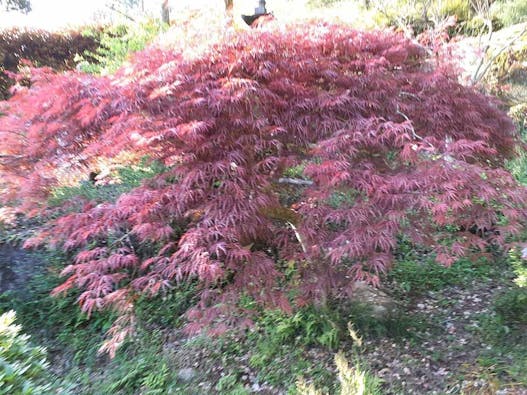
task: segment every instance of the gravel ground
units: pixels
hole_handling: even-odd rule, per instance
[[[504,286],[494,281],[490,280],[482,283],[474,283],[468,287],[453,286],[437,292],[430,292],[423,298],[414,302],[410,309],[410,314],[417,314],[428,318],[429,328],[416,332],[417,342],[410,338],[397,343],[385,338],[368,342],[365,357],[377,375],[384,379],[386,387],[397,390],[387,390],[386,394],[458,394],[462,393],[475,394],[527,394],[527,388],[518,388],[512,389],[500,388],[491,380],[482,380],[477,361],[478,357],[491,347],[482,340],[479,317],[483,314],[491,314],[491,304],[497,294],[503,291]]]

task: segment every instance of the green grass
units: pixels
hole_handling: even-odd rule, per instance
[[[500,263],[490,262],[487,259],[481,258],[474,261],[467,258],[459,260],[449,267],[444,266],[436,263],[433,256],[426,254],[420,253],[407,245],[401,244],[394,267],[387,276],[387,280],[393,285],[398,296],[410,296],[415,297],[420,296],[430,291],[437,291],[452,285],[467,285],[476,280],[481,280],[492,277],[498,272]]]
[[[104,333],[109,329],[115,317],[113,313],[95,313],[91,319],[81,312],[76,302],[79,292],[71,292],[67,295],[62,297],[51,297],[50,292],[63,281],[58,274],[64,265],[65,256],[59,253],[50,253],[40,256],[49,262],[43,272],[35,274],[29,281],[25,289],[12,291],[0,295],[0,312],[12,309],[16,311],[19,322],[23,325],[26,331],[33,334],[34,338],[40,343],[45,342],[51,351],[67,349],[67,353],[71,355],[73,361],[81,361],[85,364],[95,364],[97,358],[95,352],[102,341]]]
[[[98,374],[100,379],[81,385],[74,390],[76,394],[143,394],[158,394],[175,393],[177,382],[177,369],[171,363],[168,357],[163,354],[162,347],[162,333],[149,331],[151,332],[139,332],[133,343],[128,343],[117,353],[116,357],[104,366],[104,375],[99,370],[91,369],[92,374]],[[79,372],[73,371],[70,377],[75,378]]]
[[[119,168],[111,175],[112,183],[104,185],[96,185],[89,181],[83,181],[75,186],[60,187],[56,188],[52,191],[48,200],[48,204],[53,207],[61,206],[68,202],[79,198],[83,198],[90,201],[103,202],[113,202],[124,193],[128,192],[134,188],[140,186],[143,180],[150,178],[167,170],[163,165],[155,161],[150,161],[145,157],[141,162],[136,165],[123,166]]]
[[[234,374],[229,374],[220,378],[215,386],[215,390],[219,393],[233,395],[247,395],[251,392],[245,388],[242,384],[238,382],[238,377]]]
[[[426,319],[418,314],[408,315],[402,306],[397,310],[386,316],[381,318],[375,315],[371,306],[363,303],[351,303],[347,310],[347,314],[348,322],[351,322],[356,329],[366,338],[388,338],[396,340],[405,339],[414,339],[418,332],[424,328]]]
[[[483,340],[489,346],[478,356],[478,364],[502,380],[513,384],[517,384],[523,387],[527,387],[527,289],[512,285],[494,299],[490,313],[480,314],[478,330]]]
[[[111,312],[95,312],[90,319],[81,312],[76,302],[79,292],[72,292],[62,297],[51,297],[49,292],[63,280],[57,275],[67,257],[57,252],[49,252],[41,257],[49,262],[47,270],[35,275],[24,290],[21,290],[0,294],[0,313],[12,309],[16,310],[18,319],[37,344],[45,344],[52,355],[60,355],[59,365],[54,368],[62,373],[52,383],[52,393],[77,395],[102,394],[156,394],[177,393],[177,367],[163,353],[164,331],[179,327],[183,322],[181,316],[193,300],[195,293],[193,285],[177,288],[165,295],[150,299],[141,298],[136,302],[137,330],[133,339],[122,347],[113,360],[97,354],[105,333],[111,326],[116,316]]]

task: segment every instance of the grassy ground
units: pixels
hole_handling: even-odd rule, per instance
[[[368,394],[425,394],[440,393],[491,394],[499,393],[521,394],[527,392],[527,344],[525,336],[527,325],[527,290],[516,285],[513,280],[518,277],[510,260],[459,262],[449,269],[438,266],[425,255],[404,247],[399,254],[398,264],[387,279],[387,289],[399,306],[399,312],[379,320],[368,306],[349,303],[332,305],[322,310],[309,307],[291,316],[267,310],[260,315],[253,330],[241,333],[230,333],[218,338],[184,336],[181,330],[181,314],[190,305],[194,292],[192,286],[175,290],[163,299],[138,302],[138,328],[136,336],[111,360],[97,354],[97,349],[113,318],[110,314],[99,314],[88,320],[75,306],[75,293],[63,298],[51,298],[48,293],[58,282],[57,272],[65,257],[57,254],[46,255],[49,266],[31,279],[25,288],[3,294],[0,299],[0,311],[15,309],[20,322],[36,344],[46,346],[51,364],[49,380],[56,394],[198,394],[299,393],[301,378],[324,393],[337,394],[339,387],[334,359],[340,349],[356,372],[363,372]],[[349,337],[349,324],[361,341]]]

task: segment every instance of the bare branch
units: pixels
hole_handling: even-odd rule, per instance
[[[423,140],[423,138],[415,132],[415,129],[414,129],[412,124],[411,121],[408,116],[399,110],[399,109],[398,105],[397,108],[396,113],[400,115],[407,121],[410,123],[411,130],[412,134],[415,139]]]
[[[303,252],[306,253],[307,253],[307,249],[300,234],[294,224],[288,221],[288,224],[292,229],[295,234],[295,236],[300,244]]]
[[[117,9],[113,4],[109,5],[107,3],[106,7],[112,11],[113,11],[126,18],[132,21],[132,22],[136,22],[136,20],[129,15]]]
[[[494,62],[504,51],[508,49],[519,39],[527,32],[527,23],[519,34],[515,36],[501,48],[498,51],[486,64],[483,70],[479,72],[484,63],[484,55],[483,55],[476,71],[472,79],[472,85],[474,85],[481,81],[486,74],[494,63]],[[486,53],[490,47],[490,42],[491,34],[489,37],[489,42],[486,47],[484,52]]]
[[[295,178],[280,178],[278,181],[278,183],[287,184],[297,185],[301,186],[302,185],[309,186],[314,184],[314,182],[310,180],[299,179]]]

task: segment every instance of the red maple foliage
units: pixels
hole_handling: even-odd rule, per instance
[[[394,33],[355,31],[340,25],[314,23],[231,34],[198,56],[152,47],[136,55],[130,66],[109,77],[96,77],[72,72],[57,75],[46,69],[32,69],[32,88],[22,88],[7,102],[1,103],[0,134],[3,182],[10,200],[15,200],[27,211],[43,212],[47,197],[63,170],[81,168],[97,156],[112,157],[126,150],[164,162],[168,169],[112,203],[85,206],[84,211],[58,217],[37,241],[47,240],[77,252],[74,262],[63,271],[68,280],[55,291],[59,293],[76,286],[83,290],[79,300],[84,311],[119,305],[127,315],[136,292],[154,295],[181,281],[197,281],[201,292],[200,302],[187,313],[193,330],[220,318],[225,325],[235,318],[235,305],[240,295],[249,295],[262,305],[290,309],[288,291],[295,288],[295,305],[347,295],[356,279],[378,284],[380,276],[391,267],[398,237],[404,234],[413,242],[435,250],[438,262],[449,265],[458,257],[485,249],[490,243],[506,247],[507,238],[523,229],[527,193],[503,167],[519,142],[512,124],[494,99],[459,84],[445,68],[434,69],[421,47]],[[298,165],[305,181],[294,185],[284,178],[284,171]],[[295,265],[296,277],[286,282],[283,269]],[[461,229],[453,242],[449,226]]]

